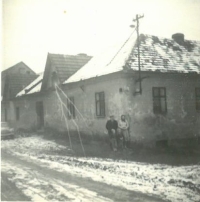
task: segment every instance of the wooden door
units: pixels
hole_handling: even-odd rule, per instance
[[[37,121],[37,125],[38,129],[41,129],[44,125],[44,113],[43,102],[42,101],[38,101],[37,103],[36,101],[36,107]]]

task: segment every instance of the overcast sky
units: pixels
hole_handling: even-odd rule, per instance
[[[37,72],[40,72],[44,70],[47,54],[48,52],[52,53],[71,54],[86,53],[93,56],[106,47],[125,40],[132,31],[129,25],[133,24],[132,21],[136,14],[144,14],[144,18],[140,22],[140,32],[170,38],[172,34],[178,32],[185,33],[185,39],[200,40],[200,0],[109,0],[3,0],[3,70],[21,61],[25,62],[28,66]]]

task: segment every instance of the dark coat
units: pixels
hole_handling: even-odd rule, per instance
[[[109,133],[112,129],[117,130],[118,126],[118,123],[115,119],[114,121],[108,120],[106,124],[106,128],[108,131]]]

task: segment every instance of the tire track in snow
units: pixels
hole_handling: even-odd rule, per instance
[[[7,173],[10,177],[8,178],[13,182],[14,182],[19,189],[22,190],[24,194],[28,196],[34,201],[55,201],[53,200],[60,201],[93,201],[102,202],[102,201],[109,202],[113,200],[98,195],[98,194],[94,192],[81,187],[53,179],[43,175],[37,171],[34,171],[29,168],[24,166],[20,168],[18,164],[17,168],[15,164],[14,164],[3,161],[2,164],[2,171]]]
[[[32,176],[36,177],[31,179],[39,178],[39,181],[47,178],[51,184],[51,185],[55,184],[54,188],[62,187],[60,189],[69,190],[68,184],[70,184],[70,188],[73,189],[75,184],[76,189],[78,188],[80,194],[76,195],[75,202],[78,195],[81,199],[82,196],[86,197],[81,201],[127,201],[148,202],[165,201],[155,197],[132,191],[106,184],[101,182],[97,182],[90,179],[86,176],[79,177],[75,175],[71,175],[70,173],[62,172],[57,171],[57,169],[49,169],[48,166],[44,167],[43,168],[42,163],[32,159],[32,157],[26,158],[11,155],[4,151],[2,151],[2,161],[12,166],[18,168],[24,169],[28,172],[32,173]],[[40,190],[34,190],[38,187],[36,186],[27,192],[27,194],[32,195],[39,197],[44,197],[44,195],[38,196],[37,192],[41,195]],[[45,182],[43,188],[48,190],[47,185]],[[70,198],[70,193],[74,194],[73,190],[72,192],[68,193]],[[34,176],[39,173],[39,177]],[[20,177],[24,179],[26,177]],[[23,183],[19,184],[23,186]],[[17,180],[20,182],[20,179]],[[37,184],[36,182],[33,183]],[[67,192],[66,195],[67,198]]]

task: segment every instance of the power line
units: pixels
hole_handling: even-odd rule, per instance
[[[107,65],[107,67],[110,63],[111,65],[111,63],[115,58],[121,50],[130,39],[132,35],[133,35],[136,30],[135,28],[134,30],[128,38],[121,47],[111,60]]]

